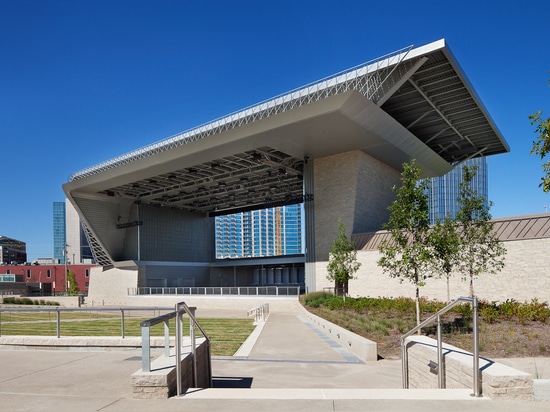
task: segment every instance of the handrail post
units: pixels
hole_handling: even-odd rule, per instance
[[[125,337],[125,324],[124,309],[121,308],[121,334],[123,340]]]
[[[142,331],[142,371],[147,372],[151,372],[150,361],[150,329],[148,325],[142,325],[141,329]]]
[[[474,346],[473,363],[473,380],[474,392],[472,396],[481,397],[481,392],[479,374],[479,329],[478,306],[478,302],[477,297],[474,297],[472,302],[473,308],[473,316],[474,314],[473,323]]]
[[[444,389],[444,380],[443,365],[442,342],[441,318],[441,315],[437,315],[437,338],[438,344],[437,342],[438,366],[438,389]]]
[[[59,308],[56,308],[56,332],[57,338],[60,338],[60,312]]]
[[[409,387],[408,374],[408,353],[404,339],[402,338],[401,344],[402,352],[402,385],[403,389],[408,389]]]
[[[193,366],[193,375],[194,385],[196,388],[198,383],[197,374],[197,369],[196,346],[196,340],[194,319],[195,319],[194,313],[192,314],[190,313],[190,326],[190,334],[191,346]]]
[[[164,342],[165,356],[168,357],[170,356],[170,336],[169,319],[167,319],[163,322],[164,324]]]
[[[177,302],[175,305],[176,318],[175,319],[176,324],[175,325],[175,355],[176,359],[175,359],[177,387],[176,396],[179,396],[181,393],[181,384],[182,386],[181,377],[181,324],[180,320],[181,318],[181,314],[179,310],[179,305]]]

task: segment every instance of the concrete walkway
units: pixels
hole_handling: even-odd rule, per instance
[[[186,395],[165,400],[133,400],[130,375],[141,367],[141,352],[136,349],[98,352],[67,350],[24,350],[6,349],[0,350],[0,409],[8,411],[62,411],[67,410],[90,411],[163,411],[167,412],[184,410],[203,411],[397,411],[443,410],[448,411],[549,411],[550,402],[524,402],[498,401],[469,397],[470,390],[423,391],[401,390],[401,362],[393,360],[363,363],[345,348],[327,338],[296,314],[283,312],[271,314],[254,344],[234,358],[213,358],[214,389],[190,390]]]

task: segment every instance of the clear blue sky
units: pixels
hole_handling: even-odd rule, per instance
[[[511,153],[489,158],[489,198],[494,204],[491,211],[494,218],[545,212],[544,206],[550,199],[539,187],[542,161],[529,154],[535,134],[527,116],[539,109],[550,115],[550,90],[548,83],[550,64],[550,1],[414,1],[279,0],[275,1],[95,0],[0,0],[0,154],[2,163],[0,205],[0,234],[27,242],[28,260],[53,256],[52,202],[65,200],[61,186],[72,173],[331,74],[409,45],[419,46],[444,37],[511,149]]]

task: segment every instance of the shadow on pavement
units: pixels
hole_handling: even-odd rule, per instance
[[[251,388],[253,379],[252,377],[228,377],[224,376],[222,377],[218,376],[212,378],[212,382],[213,388]]]

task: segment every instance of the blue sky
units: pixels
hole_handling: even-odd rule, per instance
[[[2,161],[0,215],[0,234],[27,242],[28,260],[53,256],[52,202],[64,200],[62,185],[71,173],[143,146],[331,74],[410,45],[420,46],[444,37],[511,149],[510,153],[489,158],[489,199],[493,202],[492,217],[504,217],[544,212],[550,198],[539,187],[542,160],[529,154],[535,134],[527,116],[539,109],[550,115],[550,52],[549,0],[505,2],[497,1],[336,1],[237,1],[21,0],[0,0],[0,156]]]

